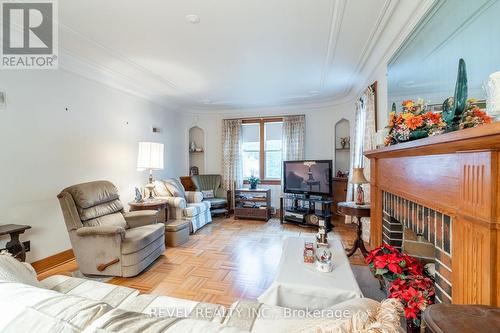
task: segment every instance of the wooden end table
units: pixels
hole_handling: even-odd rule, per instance
[[[370,204],[358,205],[354,202],[339,202],[337,208],[339,213],[343,215],[350,216],[355,216],[357,219],[357,237],[354,243],[352,248],[347,249],[347,256],[350,257],[359,249],[364,257],[368,256],[368,251],[365,247],[364,243],[362,239],[362,217],[370,217]]]
[[[0,225],[0,236],[6,235],[10,235],[10,241],[6,243],[6,247],[7,251],[13,255],[17,259],[24,262],[26,258],[26,253],[25,248],[23,244],[19,239],[19,235],[25,232],[25,230],[31,229],[31,226],[27,225],[5,224],[7,225]]]
[[[130,207],[130,211],[147,210],[156,210],[158,211],[165,210],[165,221],[163,222],[168,222],[169,215],[168,208],[168,204],[167,200],[159,199],[156,199],[152,200],[145,200],[142,202],[137,202],[133,201],[128,203]]]

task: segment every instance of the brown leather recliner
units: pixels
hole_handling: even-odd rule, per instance
[[[157,211],[147,210],[126,213],[120,200],[117,188],[109,181],[95,181],[71,186],[61,191],[58,197],[75,256],[81,272],[88,275],[100,275],[130,277],[138,274],[162,254],[165,249],[165,243],[164,236],[165,228],[162,223],[157,223]]]

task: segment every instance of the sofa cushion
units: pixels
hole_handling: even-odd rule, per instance
[[[6,281],[23,283],[29,285],[39,287],[40,285],[39,281],[37,280],[36,273],[32,266],[26,263],[22,263],[13,257],[8,253],[0,253],[0,280]]]
[[[130,312],[119,309],[113,309],[92,323],[92,325],[88,328],[88,332],[107,333],[175,333],[244,333],[237,329],[226,327],[218,323],[210,322],[201,320],[178,318],[174,317],[170,318],[157,318],[147,315],[135,312]]]
[[[202,192],[194,191],[185,191],[186,199],[187,202],[190,203],[198,203],[203,201],[203,196]]]
[[[215,304],[198,302],[190,300],[176,298],[151,294],[142,294],[134,298],[129,299],[128,301],[123,303],[118,308],[129,311],[138,312],[156,317],[165,318],[188,318],[216,322],[221,323],[226,311],[223,306]]]
[[[223,198],[213,198],[209,199],[204,199],[204,201],[206,201],[210,202],[211,206],[211,208],[220,207],[225,207],[227,204],[227,200]]]
[[[139,292],[138,290],[126,287],[114,285],[86,279],[59,275],[55,275],[42,280],[40,283],[43,288],[53,290],[65,294],[84,297],[91,300],[104,302],[114,307],[116,307],[125,302],[138,296]]]
[[[77,206],[84,209],[92,207],[97,205],[103,203],[119,199],[118,191],[114,184],[110,182],[106,181],[96,181],[74,185],[63,190],[71,194]]]
[[[79,332],[88,327],[91,322],[112,309],[108,304],[98,302],[75,296],[64,295],[54,291],[35,287],[19,283],[0,282],[0,310],[2,314],[0,317],[0,332],[29,332],[46,333],[59,332],[63,333],[70,332]]]
[[[186,208],[184,210],[184,216],[187,217],[191,217],[196,216],[209,210],[211,206],[209,201],[204,201],[203,202],[197,203],[188,203]]]
[[[129,229],[127,229],[124,239],[122,243],[122,254],[128,254],[136,252],[144,248],[154,241],[160,237],[164,236],[164,225],[161,223]]]

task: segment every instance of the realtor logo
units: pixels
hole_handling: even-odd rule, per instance
[[[1,0],[2,35],[1,56],[1,69],[56,69],[58,61],[57,50],[57,7],[55,2],[46,0],[30,1],[11,1]]]

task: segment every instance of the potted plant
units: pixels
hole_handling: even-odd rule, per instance
[[[383,281],[386,291],[388,291],[388,287],[392,284],[392,282],[398,278],[405,278],[412,275],[423,275],[423,266],[418,260],[406,254],[400,252],[392,246],[385,244],[370,251],[365,261],[368,265],[375,276],[376,277]]]
[[[389,294],[388,298],[394,298],[400,301],[404,307],[408,333],[419,332],[421,324],[421,317],[423,312],[427,306],[434,303],[435,289],[433,280],[427,277],[420,275],[415,275],[404,278],[399,278],[395,279],[389,289],[390,294]]]
[[[248,179],[248,181],[250,185],[250,189],[255,189],[257,188],[257,184],[260,183],[260,179],[257,177],[253,175],[251,175]]]

